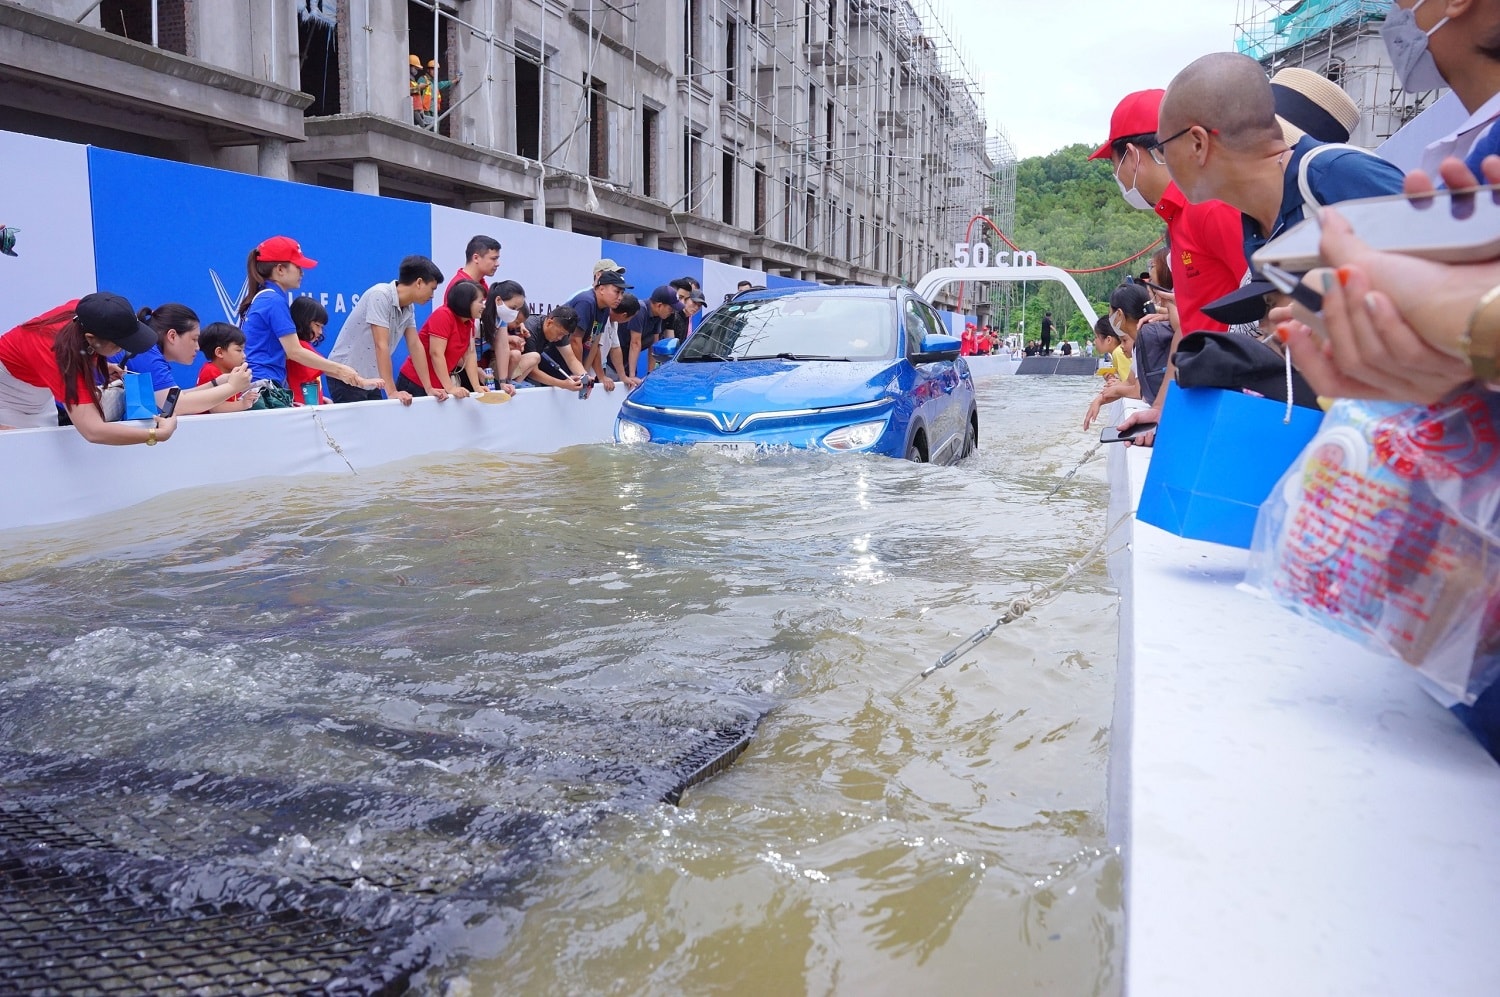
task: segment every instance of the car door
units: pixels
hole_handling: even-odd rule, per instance
[[[957,446],[955,436],[959,431],[964,414],[957,412],[955,401],[959,380],[957,365],[953,360],[919,365],[931,380],[933,387],[924,418],[929,426],[930,457],[934,460],[949,460],[955,455],[943,452],[944,447]],[[951,334],[933,309],[919,298],[911,299],[927,330],[925,334],[947,336]]]

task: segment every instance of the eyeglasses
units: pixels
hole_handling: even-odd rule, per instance
[[[1190,125],[1165,139],[1157,141],[1146,147],[1147,151],[1158,165],[1166,165],[1163,148],[1171,142],[1187,134],[1195,126]]]

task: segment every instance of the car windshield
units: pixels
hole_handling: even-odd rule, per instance
[[[883,360],[894,356],[896,339],[894,302],[888,298],[861,297],[814,294],[728,302],[711,313],[678,354],[678,361],[726,361],[774,358],[855,361]]]

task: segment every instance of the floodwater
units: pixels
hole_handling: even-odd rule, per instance
[[[107,521],[0,537],[0,749],[28,759],[118,760],[159,771],[223,774],[257,803],[254,815],[187,802],[180,781],[154,795],[95,783],[72,817],[121,847],[195,853],[194,835],[233,838],[232,862],[276,871],[341,870],[344,880],[421,883],[429,898],[509,864],[503,883],[448,923],[415,987],[420,993],[652,994],[1119,993],[1122,925],[1121,862],[1105,842],[1105,792],[1117,625],[1116,599],[1101,564],[1084,571],[1063,594],[917,685],[914,676],[1030,588],[1060,576],[1106,529],[1104,461],[1096,457],[1049,502],[1043,499],[1091,446],[1078,424],[1094,385],[1085,379],[994,378],[981,383],[981,452],[958,468],[925,467],[879,458],[776,455],[746,461],[672,448],[579,447],[541,458],[470,454],[345,478],[286,481],[180,494]],[[653,781],[696,736],[765,714],[751,746],[729,770],[689,790],[679,808],[656,801]],[[458,808],[536,818],[510,825],[529,847],[398,815]],[[392,798],[384,824],[348,800],[367,786]]]

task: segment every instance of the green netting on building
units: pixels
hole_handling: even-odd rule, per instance
[[[1358,25],[1371,20],[1382,20],[1389,7],[1389,0],[1304,0],[1278,13],[1272,5],[1266,4],[1267,16],[1241,25],[1236,42],[1238,51],[1258,60],[1307,41],[1335,28]]]

